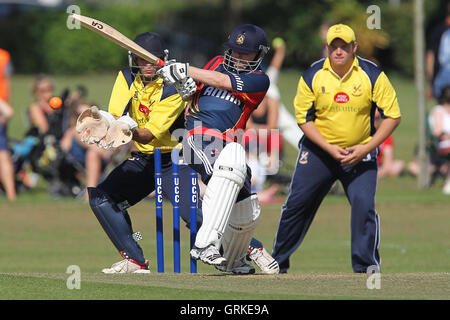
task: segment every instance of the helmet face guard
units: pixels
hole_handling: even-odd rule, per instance
[[[232,73],[250,73],[256,71],[263,60],[264,57],[269,50],[266,34],[262,29],[257,26],[249,24],[245,24],[235,28],[229,37],[228,41],[224,45],[227,49],[224,54],[224,60],[223,65],[226,70]],[[232,51],[248,54],[255,53],[256,55],[253,60],[248,60],[237,58],[232,56]]]
[[[164,49],[165,45],[163,40],[159,34],[151,32],[145,32],[145,33],[138,34],[134,40],[134,42],[157,57],[162,59],[167,60],[168,54],[168,50]],[[156,71],[160,68],[156,66],[142,66],[138,65],[137,60],[138,56],[128,51],[128,60],[130,69],[133,76],[136,77],[138,73],[143,77],[143,81],[149,82],[154,81],[158,78]]]
[[[232,56],[232,49],[227,49],[224,54],[224,60],[223,64],[226,71],[233,73],[250,73],[256,71],[259,67],[262,62],[265,55],[268,50],[261,49],[261,50],[256,56],[254,60],[248,60],[237,58]]]
[[[159,77],[155,74],[161,67],[155,66],[157,65],[145,66],[139,66],[136,60],[139,57],[129,51],[128,54],[128,61],[131,72],[131,73],[135,78],[138,74],[142,77],[148,82],[156,81],[155,80]],[[165,61],[166,61],[168,56],[168,51],[166,48],[164,52],[164,57],[159,57]]]

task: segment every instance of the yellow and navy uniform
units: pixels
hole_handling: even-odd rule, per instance
[[[186,104],[176,90],[174,86],[165,85],[161,77],[145,86],[138,72],[137,77],[133,77],[129,67],[120,71],[115,82],[110,99],[108,111],[113,115],[119,117],[127,113],[134,120],[138,123],[138,128],[144,128],[149,130],[155,138],[149,144],[134,143],[140,152],[148,154],[152,154],[155,148],[161,148],[163,153],[168,153],[173,148],[178,145],[178,141],[172,138],[171,133],[175,129],[184,127],[184,112]]]
[[[172,157],[172,149],[179,144],[175,139],[171,139],[171,132],[176,129],[184,127],[184,112],[186,104],[173,86],[163,84],[162,79],[158,79],[144,86],[138,72],[135,78],[129,67],[119,72],[112,92],[108,112],[117,117],[127,114],[138,123],[138,127],[148,129],[155,137],[150,143],[146,144],[135,143],[139,151],[132,151],[130,156],[109,173],[107,177],[100,182],[96,188],[88,188],[90,206],[105,231],[123,258],[147,268],[149,263],[144,257],[142,249],[132,236],[133,231],[130,218],[127,209],[144,199],[155,190],[156,179],[160,179],[162,192],[167,199],[174,199],[174,190],[178,190],[180,195],[179,208],[180,217],[190,226],[191,207],[190,194],[192,187],[198,188],[198,184],[191,185],[191,171],[187,165],[178,165],[179,188],[173,188]],[[160,175],[155,175],[156,168],[154,148],[161,148]],[[197,222],[201,223],[201,211],[197,210]]]
[[[322,59],[312,64],[310,68],[303,74],[299,81],[296,95],[294,99],[295,116],[299,125],[312,120],[326,140],[331,144],[337,145],[343,148],[359,144],[366,144],[371,138],[375,131],[374,121],[375,107],[383,115],[390,118],[401,118],[400,110],[395,91],[384,72],[373,63],[356,55],[350,70],[341,78],[332,70],[329,59]]]
[[[334,183],[339,179],[351,206],[351,259],[354,272],[369,272],[369,267],[380,268],[381,261],[378,249],[380,240],[380,227],[379,217],[375,209],[375,194],[377,186],[377,148],[368,153],[365,158],[353,165],[345,165],[338,161],[304,135],[299,144],[299,153],[292,180],[289,194],[282,209],[273,249],[272,255],[280,265],[280,273],[287,272],[291,255],[302,242],[321,203]],[[384,73],[373,62],[355,56],[352,66],[343,77],[339,77],[332,69],[328,58],[317,61],[301,76],[294,102],[296,119],[300,125],[312,120],[328,143],[344,148],[369,142],[375,132],[374,117],[377,108],[384,116],[395,119],[401,116],[395,91]]]

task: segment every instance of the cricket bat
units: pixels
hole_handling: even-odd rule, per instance
[[[149,52],[121,33],[112,27],[107,24],[103,22],[89,17],[76,14],[70,14],[69,17],[81,23],[85,27],[98,34],[114,42],[120,46],[124,48],[149,62],[158,66],[164,66],[164,61]]]

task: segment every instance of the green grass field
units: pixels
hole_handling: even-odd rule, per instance
[[[441,194],[443,180],[439,180],[427,190],[418,190],[416,179],[409,176],[386,178],[379,182],[376,207],[381,223],[380,253],[382,260],[381,289],[369,290],[366,285],[368,275],[352,274],[350,259],[350,209],[345,197],[329,195],[320,208],[304,242],[292,257],[290,274],[269,276],[262,275],[242,276],[225,275],[208,266],[199,263],[199,274],[189,275],[188,236],[186,228],[182,228],[182,274],[172,274],[171,223],[171,207],[165,206],[165,261],[167,274],[156,274],[156,253],[154,204],[152,200],[144,201],[129,210],[133,221],[134,230],[143,232],[142,246],[153,271],[150,275],[103,275],[99,271],[117,261],[120,257],[101,228],[86,202],[71,199],[54,200],[46,193],[46,184],[40,184],[32,191],[20,194],[17,202],[9,203],[0,196],[0,299],[51,300],[114,300],[118,299],[157,300],[237,300],[368,299],[398,300],[423,299],[449,300],[450,296],[450,197]],[[412,80],[393,77],[392,82],[397,89],[404,119],[395,134],[397,157],[410,162],[417,139],[416,95]],[[90,98],[102,106],[107,105],[115,74],[72,76],[56,76],[56,94],[66,86],[74,87],[79,82],[88,86]],[[31,101],[30,92],[32,77],[17,75],[13,77],[13,103],[17,113],[9,128],[10,136],[21,138],[26,126],[24,110]],[[271,251],[280,211],[281,204],[262,205],[261,221],[255,235]],[[290,108],[300,72],[288,70],[281,75],[280,84],[284,103]],[[67,289],[67,267],[77,264],[81,271],[81,290]],[[296,150],[288,147],[286,155],[287,173],[295,162]]]

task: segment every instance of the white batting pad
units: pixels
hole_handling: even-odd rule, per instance
[[[222,151],[214,164],[213,173],[207,185],[202,204],[203,220],[202,225],[197,233],[195,246],[199,248],[204,248],[211,244],[219,248],[221,243],[221,239],[229,219],[230,214],[239,192],[244,184],[246,176],[246,170],[245,151],[241,145],[237,143],[229,143]]]
[[[236,203],[234,206],[230,215],[228,226],[224,233],[222,243],[223,251],[223,257],[227,260],[226,271],[230,272],[236,264],[241,263],[243,257],[247,254],[249,245],[259,221],[260,213],[260,207],[257,195],[255,194],[250,197]]]

